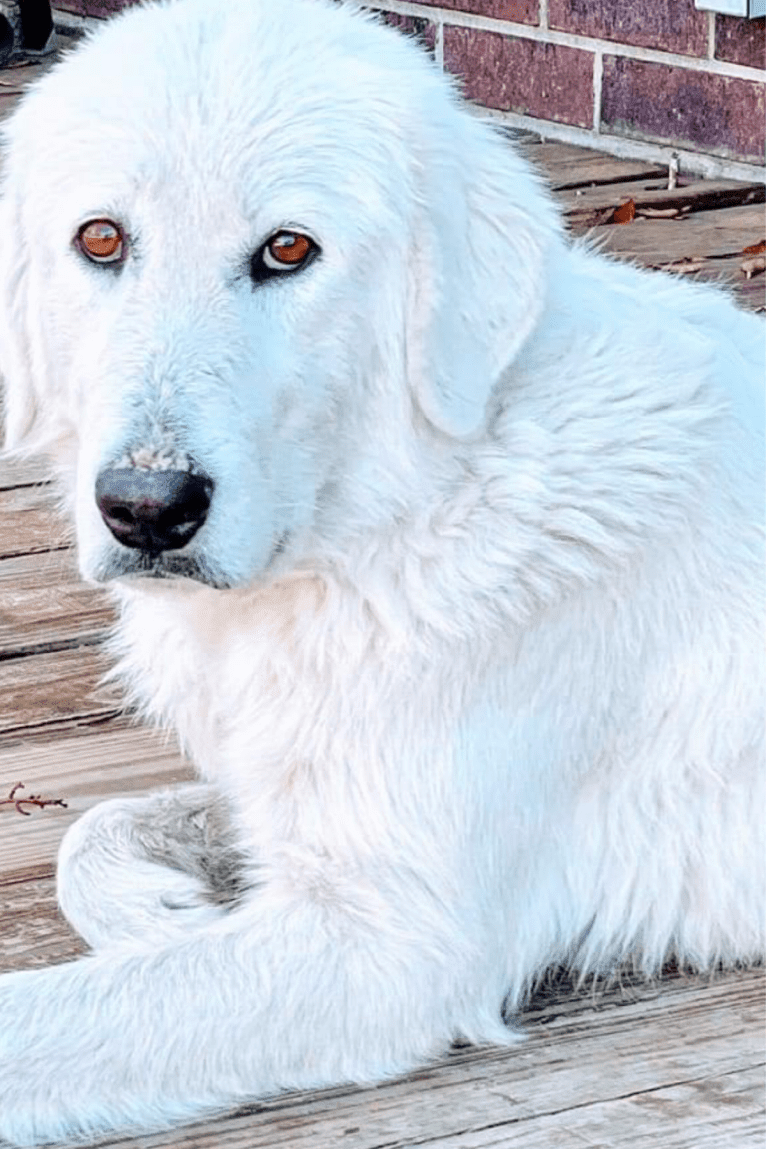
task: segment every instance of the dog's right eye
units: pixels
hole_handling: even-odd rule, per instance
[[[101,264],[122,262],[124,258],[125,242],[123,231],[116,223],[108,219],[98,219],[87,222],[77,232],[76,245],[82,254],[92,262]]]

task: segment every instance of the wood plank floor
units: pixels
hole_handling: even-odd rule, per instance
[[[509,1049],[456,1049],[432,1067],[374,1089],[347,1088],[289,1096],[168,1135],[104,1142],[130,1149],[319,1149],[341,1145],[350,1149],[501,1149],[581,1149],[587,1147],[638,1149],[742,1149],[766,1145],[764,1109],[764,974],[759,970],[701,978],[671,972],[655,985],[635,984],[627,975],[619,985],[578,990],[563,981],[550,982],[518,1020],[526,1040]],[[103,596],[78,582],[67,528],[57,517],[42,465],[0,463],[0,969],[32,967],[73,958],[85,948],[57,913],[53,878],[56,851],[64,830],[75,818],[103,797],[136,792],[191,777],[189,767],[165,739],[132,723],[120,710],[119,698],[97,683],[106,663],[101,646],[111,615]],[[523,147],[545,172],[576,233],[590,231],[616,256],[729,283],[745,307],[764,311],[764,275],[743,271],[747,251],[766,237],[763,185],[683,179],[669,191],[665,170],[639,161],[620,161],[581,148],[526,140]],[[8,110],[40,65],[0,71],[0,118]],[[626,204],[629,224],[608,222]],[[18,807],[9,797],[17,785],[15,799],[40,799]]]

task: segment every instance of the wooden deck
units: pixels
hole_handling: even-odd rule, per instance
[[[324,1149],[333,1145],[356,1149],[501,1149],[582,1149],[586,1147],[641,1149],[742,1149],[766,1145],[764,1109],[764,975],[759,970],[701,978],[670,974],[652,986],[624,982],[609,989],[577,991],[562,981],[540,993],[521,1019],[527,1041],[511,1050],[463,1048],[405,1079],[373,1089],[346,1088],[290,1096],[169,1135],[106,1142],[129,1149],[258,1149]],[[78,815],[105,796],[133,793],[190,776],[189,767],[157,734],[135,727],[120,711],[118,697],[96,686],[103,665],[100,645],[111,616],[102,596],[77,581],[66,528],[55,518],[42,467],[0,463],[0,969],[31,967],[70,959],[84,949],[56,911],[53,874],[57,846],[65,829]],[[569,146],[528,142],[527,151],[545,169],[575,231],[594,229],[608,251],[658,267],[671,265],[702,278],[726,278],[746,307],[763,311],[765,277],[752,262],[766,234],[762,186],[680,179],[680,186],[668,191],[666,170],[643,163],[618,160]],[[39,67],[0,71],[0,117]],[[15,796],[67,804],[19,806],[7,799],[19,783]],[[629,200],[627,225],[606,222]]]

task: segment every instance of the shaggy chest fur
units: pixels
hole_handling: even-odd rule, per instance
[[[8,445],[20,453],[47,452],[63,481],[84,579],[113,587],[121,609],[116,672],[147,717],[176,731],[202,781],[96,804],[66,834],[59,858],[59,904],[94,952],[80,962],[0,977],[0,1136],[27,1145],[153,1129],[294,1088],[379,1080],[416,1067],[459,1034],[479,1042],[513,1040],[502,1020],[550,964],[608,973],[626,959],[653,975],[668,956],[703,969],[763,959],[763,326],[717,291],[612,263],[567,240],[551,197],[506,140],[462,106],[450,84],[412,42],[348,5],[312,0],[167,0],[131,7],[51,69],[6,124],[0,216],[0,346]]]

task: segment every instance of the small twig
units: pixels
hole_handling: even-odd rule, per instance
[[[684,256],[677,260],[655,265],[652,265],[653,269],[678,274],[686,274],[695,273],[709,267],[709,262],[705,256]]]
[[[50,806],[55,806],[67,808],[67,803],[62,799],[45,799],[38,795],[32,795],[17,797],[18,792],[24,788],[24,783],[17,783],[10,790],[7,797],[0,800],[0,806],[12,805],[18,813],[29,817],[32,811],[22,808],[27,804],[41,809]]]
[[[670,162],[668,168],[668,179],[667,190],[673,190],[677,187],[677,183],[679,171],[679,158],[677,153],[672,153]]]
[[[666,219],[674,219],[682,217],[688,214],[691,209],[691,205],[682,205],[665,208],[655,208],[647,205],[636,208],[636,215],[647,218]]]
[[[766,271],[766,255],[762,254],[758,254],[750,257],[742,261],[741,265],[741,270],[748,280],[752,277]]]

